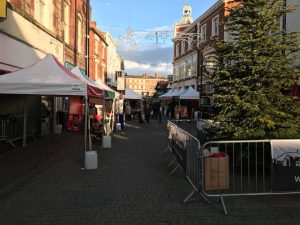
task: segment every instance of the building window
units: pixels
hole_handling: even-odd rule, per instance
[[[65,43],[69,44],[70,42],[69,34],[70,30],[69,31],[70,23],[70,2],[68,1],[64,1],[64,39]]]
[[[94,50],[95,54],[99,55],[98,54],[98,50],[99,46],[98,44],[100,40],[98,36],[95,36],[95,49]]]
[[[205,42],[207,40],[206,35],[207,37],[206,31],[207,33],[207,28],[206,24],[204,25],[202,25],[201,28],[201,42]]]
[[[175,57],[178,57],[179,55],[179,43],[176,44],[175,53]]]
[[[201,42],[200,41],[201,35],[200,37],[201,32],[200,27],[200,23],[197,23],[197,44]]]
[[[191,50],[193,46],[193,38],[194,37],[190,36],[188,38],[188,50]]]
[[[98,80],[98,64],[99,63],[95,62],[95,80]]]
[[[218,35],[219,33],[219,15],[215,16],[212,20],[212,36]]]
[[[51,1],[43,0],[37,0],[35,1],[34,2],[34,16],[37,21],[42,25],[50,30],[54,29],[53,28],[53,6]]]
[[[25,0],[25,4],[24,2],[25,6],[24,4],[24,9],[26,13],[31,14],[31,0]]]
[[[78,14],[77,23],[77,49],[80,54],[82,51],[82,32],[83,34],[82,25],[82,18],[80,14]]]
[[[181,43],[181,55],[185,53],[185,40],[182,40]]]

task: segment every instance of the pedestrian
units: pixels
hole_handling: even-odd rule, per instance
[[[147,104],[146,105],[144,111],[145,115],[145,119],[148,125],[150,121],[150,117],[152,109],[149,103]]]
[[[125,110],[126,116],[126,120],[129,121],[131,120],[131,107],[129,102],[127,102],[126,105]]]
[[[162,115],[163,111],[163,108],[160,101],[158,105],[159,106],[159,110],[158,115],[159,123],[161,124]]]
[[[142,116],[143,112],[143,103],[141,100],[138,105],[137,111],[138,115],[139,123],[140,124],[144,123]]]

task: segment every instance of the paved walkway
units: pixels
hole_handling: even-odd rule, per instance
[[[223,215],[218,203],[215,208],[199,198],[188,205],[181,202],[192,189],[180,171],[170,176],[167,166],[170,159],[170,154],[161,155],[161,151],[166,147],[167,135],[165,124],[161,125],[154,121],[149,125],[140,125],[133,120],[126,127],[125,135],[118,133],[113,135],[112,149],[99,149],[98,169],[87,171],[82,169],[83,163],[83,137],[79,134],[67,133],[57,136],[51,136],[43,138],[26,148],[0,155],[0,225],[58,225],[62,224],[73,225],[90,225],[94,224],[107,225],[136,225],[178,225],[221,224],[264,224],[280,224],[284,225],[299,224],[300,218],[300,195],[284,196],[225,198],[229,214],[228,216]]]

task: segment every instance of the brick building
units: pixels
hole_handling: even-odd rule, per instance
[[[159,77],[158,74],[154,74],[154,76],[149,76],[146,74],[141,75],[143,76],[139,76],[129,75],[125,76],[125,85],[126,89],[128,87],[132,89],[136,92],[144,96],[148,96],[151,97],[156,92],[155,88],[156,88],[158,82],[164,82],[168,81],[168,79],[164,77]]]
[[[92,80],[96,80],[99,79],[105,82],[107,73],[107,49],[108,45],[104,38],[104,34],[96,27],[96,22],[94,21],[90,23],[89,40],[89,76]]]
[[[210,94],[213,90],[209,83],[210,79],[210,75],[213,69],[214,64],[218,62],[218,57],[216,54],[215,50],[212,46],[212,38],[218,38],[222,40],[227,39],[227,35],[224,32],[224,26],[220,23],[224,18],[227,13],[225,9],[227,7],[231,7],[234,2],[230,3],[226,0],[219,0],[204,13],[194,21],[190,20],[186,23],[182,24],[183,19],[175,26],[173,43],[174,41],[173,82],[173,87],[186,87],[190,86],[196,89],[198,89],[201,94],[200,105],[202,109],[200,110],[207,112],[210,106]],[[184,11],[183,18],[187,16],[185,9]],[[191,8],[188,12],[191,18]],[[184,9],[187,8],[185,5]]]
[[[86,67],[86,54],[87,56],[86,47],[86,23],[87,25],[86,14],[87,16],[86,8],[87,0],[56,0],[61,1],[63,8],[63,25],[62,23],[63,31],[64,53],[64,65],[70,69],[77,65],[84,71]],[[89,8],[89,9],[91,13],[91,9]]]
[[[53,1],[33,0],[9,0],[7,6],[7,16],[6,20],[0,23],[0,46],[2,50],[0,57],[0,73],[11,72],[28,66],[34,63],[49,53],[53,54],[60,62],[70,69],[77,65],[84,70],[85,64],[86,47],[85,43],[86,19],[86,0],[57,0]]]

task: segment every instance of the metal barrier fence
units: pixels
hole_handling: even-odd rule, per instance
[[[172,122],[168,120],[169,139],[168,146],[183,170],[187,178],[192,185],[194,190],[183,202],[186,202],[196,193],[200,194],[210,204],[209,197],[220,197],[225,215],[227,212],[223,197],[227,196],[256,195],[287,194],[300,193],[300,139],[272,140],[249,140],[227,141],[210,141],[203,144],[201,148],[199,140],[192,136]],[[178,152],[182,152],[180,157],[177,156]],[[172,164],[176,164],[173,160]],[[179,160],[185,161],[183,163]]]
[[[10,144],[14,147],[16,147],[16,146],[13,142],[15,141],[23,138],[23,126],[24,116],[22,115],[18,116],[4,116],[0,118],[0,141],[4,141]]]
[[[191,135],[187,132],[176,125],[174,122],[168,121],[167,126],[169,132],[168,141],[168,148],[173,155],[175,159],[168,165],[172,169],[171,174],[173,174],[180,167],[184,173],[187,179],[193,187],[193,191],[185,198],[184,202],[186,202],[191,198],[193,194],[199,192],[201,185],[201,179],[202,163],[200,159],[201,149],[200,143],[197,138]],[[181,119],[181,122],[190,122],[189,120],[185,121]]]

